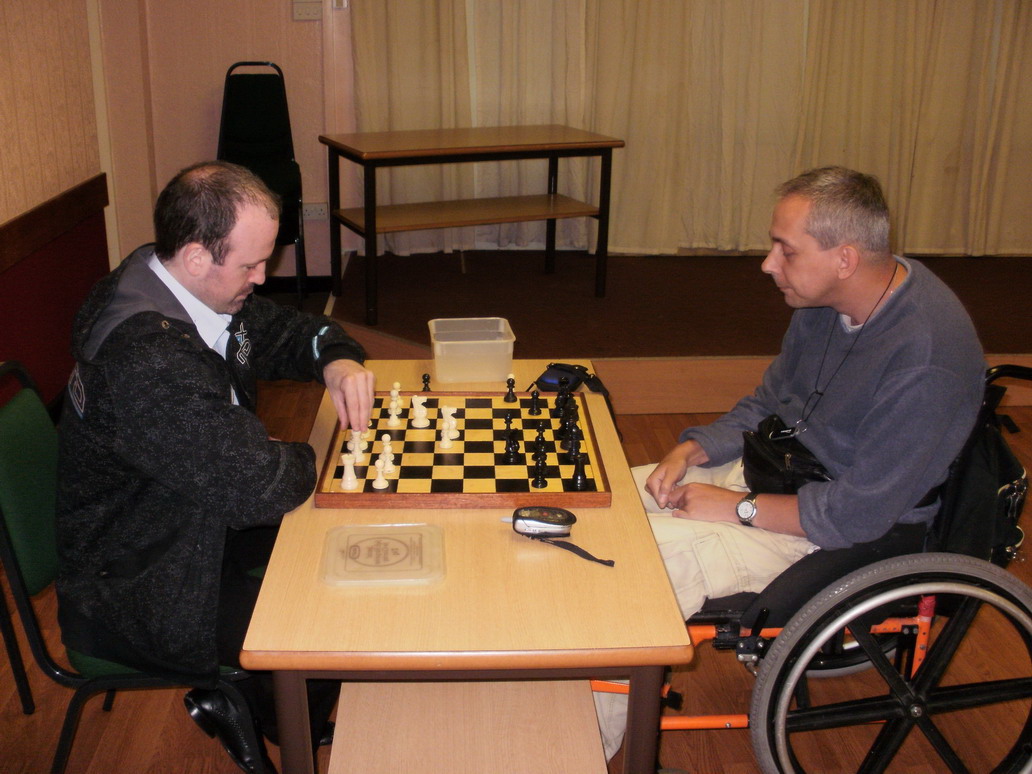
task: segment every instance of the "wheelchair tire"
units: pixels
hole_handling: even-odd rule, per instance
[[[764,774],[832,771],[832,765],[821,751],[838,750],[834,765],[856,758],[856,772],[885,772],[910,736],[926,758],[937,755],[941,771],[990,771],[1001,774],[1032,772],[1032,590],[1011,574],[983,560],[956,554],[930,553],[896,557],[863,568],[824,589],[789,621],[760,664],[751,702],[750,731],[754,752]],[[949,608],[949,616],[936,619],[932,639],[920,668],[910,678],[896,669],[869,630],[883,609],[924,595],[936,595],[939,608]],[[822,645],[848,626],[874,667],[861,675],[813,683],[818,699],[799,706],[795,697],[809,690],[808,665]],[[977,634],[968,635],[978,622],[991,622],[1004,629],[991,644],[1006,648],[981,671],[993,673],[990,680],[959,685],[947,669],[961,648],[977,654]],[[948,742],[952,731],[974,719],[967,713],[1006,702],[1016,702],[1005,710],[1006,723],[991,719],[993,733],[978,737],[978,744],[993,748],[959,752]],[[850,728],[848,745],[842,729]]]

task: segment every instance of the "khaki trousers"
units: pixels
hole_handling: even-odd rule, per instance
[[[789,566],[817,547],[806,539],[733,523],[715,523],[676,518],[667,510],[661,509],[643,486],[656,465],[633,467],[632,472],[682,614],[685,620],[699,610],[707,599],[723,597],[740,592],[758,592]],[[627,697],[621,694],[595,693],[595,701],[607,759],[611,758],[620,747],[626,727]],[[741,460],[711,468],[690,468],[679,484],[693,482],[711,484],[738,491],[746,491]]]

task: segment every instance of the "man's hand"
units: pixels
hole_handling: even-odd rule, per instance
[[[374,374],[354,360],[338,359],[327,364],[323,371],[323,380],[336,408],[342,427],[349,427],[360,434],[367,431],[373,403],[375,380]]]
[[[702,483],[690,483],[673,490],[670,500],[676,504],[672,515],[676,517],[703,521],[739,523],[735,507],[746,493]]]
[[[684,476],[689,466],[697,466],[709,460],[708,456],[699,444],[692,439],[676,446],[656,467],[646,482],[645,487],[661,508],[672,508],[680,506],[680,500],[672,497],[676,485]]]

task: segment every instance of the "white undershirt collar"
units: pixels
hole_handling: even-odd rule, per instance
[[[225,357],[228,337],[228,326],[232,319],[231,315],[217,313],[189,292],[165,267],[157,256],[152,254],[146,263],[170,290],[188,314],[205,344]]]

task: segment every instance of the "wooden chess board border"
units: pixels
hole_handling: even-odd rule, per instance
[[[530,492],[443,492],[415,493],[344,491],[333,489],[334,476],[347,430],[342,429],[338,420],[330,441],[328,451],[314,496],[314,504],[316,508],[443,509],[470,508],[513,508],[527,506],[550,506],[572,508],[610,507],[612,496],[587,404],[580,392],[570,393],[579,403],[579,423],[590,451],[590,462],[596,491]],[[401,395],[409,399],[416,394],[440,399],[499,398],[505,393],[493,392],[409,392],[401,391]],[[547,411],[552,393],[541,395],[542,407]],[[390,392],[377,392],[375,396],[383,399],[383,403],[390,399]],[[516,392],[518,398],[530,398],[530,392]]]

